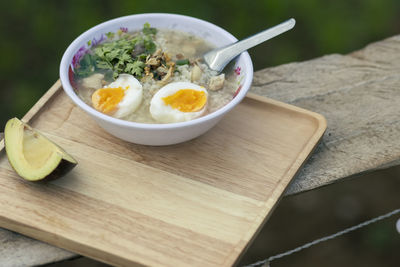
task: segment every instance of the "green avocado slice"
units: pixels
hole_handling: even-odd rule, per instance
[[[16,118],[12,118],[7,122],[4,133],[5,147],[8,159],[14,170],[24,179],[30,181],[52,180],[60,177],[64,175],[77,165],[77,161],[60,147],[35,130],[25,123]]]

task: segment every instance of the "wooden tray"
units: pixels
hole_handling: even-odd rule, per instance
[[[131,266],[135,263],[139,265],[174,266],[229,266],[235,263],[263,224],[287,186],[321,138],[326,128],[326,121],[321,115],[273,100],[253,95],[247,97],[212,130],[199,138],[182,144],[164,147],[150,147],[127,143],[110,135],[97,126],[92,119],[72,103],[63,91],[59,80],[35,105],[23,119],[63,147],[79,161],[78,166],[64,178],[45,184],[27,182],[18,177],[9,165],[1,142],[0,163],[0,226],[101,261],[115,265]]]

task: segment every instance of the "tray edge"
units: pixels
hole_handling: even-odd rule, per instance
[[[318,113],[308,110],[289,104],[265,97],[257,95],[253,93],[248,93],[246,97],[260,101],[269,103],[310,116],[315,119],[318,125],[308,141],[304,146],[302,150],[298,155],[297,160],[295,160],[290,168],[286,172],[284,176],[271,194],[268,201],[264,205],[264,211],[262,216],[259,216],[259,220],[253,222],[253,226],[248,229],[257,230],[251,234],[251,230],[244,234],[242,240],[238,244],[238,246],[233,249],[231,254],[226,259],[224,266],[237,266],[240,260],[253,242],[258,234],[270,217],[280,201],[292,180],[295,178],[321,141],[327,128],[327,121],[325,117]],[[276,203],[271,204],[274,199]],[[239,252],[239,256],[237,256],[237,252]]]
[[[39,98],[39,99],[28,111],[23,117],[22,120],[23,122],[27,123],[34,117],[39,114],[40,111],[53,96],[62,88],[61,81],[57,80],[43,96]],[[0,141],[0,153],[4,148],[4,136]]]
[[[327,126],[327,122],[324,116],[318,113],[289,104],[252,93],[248,93],[245,97],[270,104],[299,113],[309,116],[316,120],[318,126],[313,134],[305,145],[303,149],[298,155],[297,159],[302,158],[299,160],[295,160],[292,165],[287,171],[284,178],[279,183],[272,193],[269,200],[264,205],[264,211],[262,216],[259,216],[258,223],[253,223],[254,227],[250,227],[251,231],[244,233],[243,237],[237,245],[226,258],[224,265],[231,266],[236,265],[254,240],[258,233],[264,225],[282,197],[287,187],[305,163],[322,138]],[[22,119],[23,121],[28,123],[36,116],[40,114],[42,108],[63,88],[60,80],[57,80],[50,88],[29,110]],[[4,145],[4,137],[0,142],[0,152],[2,152]],[[45,242],[54,243],[50,237],[49,240],[37,239]],[[271,199],[277,200],[271,205]],[[104,262],[104,259],[97,259]],[[136,265],[141,263],[135,262]],[[16,229],[20,229],[20,227],[16,227]],[[29,234],[33,237],[35,235]],[[62,248],[66,246],[59,246]]]

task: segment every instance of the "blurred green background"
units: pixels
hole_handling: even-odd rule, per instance
[[[82,32],[103,21],[125,15],[152,12],[165,12],[189,15],[209,21],[223,27],[240,39],[292,17],[298,21],[295,29],[290,32],[250,50],[256,70],[289,62],[305,60],[331,53],[347,53],[360,48],[371,42],[383,39],[400,33],[400,0],[307,0],[299,1],[279,0],[250,1],[228,0],[214,1],[210,0],[196,1],[179,0],[169,1],[148,0],[144,1],[92,0],[80,1],[74,0],[42,1],[14,0],[12,1],[3,1],[0,5],[2,11],[0,29],[1,40],[0,45],[0,80],[1,84],[0,97],[0,125],[2,130],[7,119],[14,116],[22,117],[39,98],[58,78],[58,68],[64,49]]]

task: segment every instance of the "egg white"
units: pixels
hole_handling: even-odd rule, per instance
[[[183,112],[177,109],[172,108],[170,105],[165,104],[163,98],[174,94],[178,91],[184,89],[192,89],[197,91],[201,91],[205,92],[208,101],[208,93],[205,88],[195,84],[188,82],[174,82],[166,85],[159,90],[153,97],[150,103],[150,112],[152,117],[157,121],[163,123],[167,123],[182,122],[192,120],[199,117],[203,115],[206,110],[207,102],[201,110],[193,112]]]
[[[118,78],[113,82],[106,87],[109,88],[116,88],[120,87],[126,89],[124,88],[129,88],[125,92],[123,99],[118,103],[116,110],[111,116],[118,118],[122,118],[136,111],[136,110],[140,105],[142,101],[143,95],[143,90],[142,86],[138,80],[133,76],[129,74],[120,74]]]

